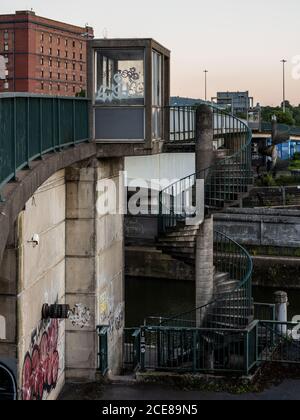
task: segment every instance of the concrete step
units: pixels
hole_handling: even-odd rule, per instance
[[[228,273],[224,273],[216,272],[214,278],[214,283],[216,286],[220,284],[221,283],[228,281],[230,277]]]
[[[178,241],[174,240],[170,241],[161,241],[163,240],[159,241],[158,246],[161,249],[174,249],[172,248],[180,249],[195,248],[195,241]]]
[[[165,235],[167,236],[162,236],[158,238],[158,242],[161,243],[167,243],[172,242],[170,243],[179,242],[187,243],[190,242],[195,242],[195,235],[183,236],[177,235],[179,236],[171,236]]]
[[[231,280],[227,280],[229,281],[222,282],[216,285],[216,286],[217,293],[221,293],[220,294],[233,291],[238,287],[239,283],[238,281]]]

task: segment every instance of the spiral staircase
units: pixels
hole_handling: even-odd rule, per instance
[[[249,349],[242,331],[247,331],[253,320],[253,308],[251,279],[253,268],[252,259],[245,249],[222,233],[214,231],[214,287],[212,300],[205,305],[183,314],[177,314],[169,318],[149,319],[143,333],[153,343],[148,349],[148,358],[143,358],[144,366],[161,369],[172,369],[200,371],[230,370],[235,371],[245,367],[245,356],[249,363]],[[205,191],[205,218],[211,217],[214,213],[239,204],[241,199],[248,194],[253,182],[251,162],[251,150],[252,134],[246,123],[209,104],[213,121],[214,163],[200,174],[193,174],[169,186],[160,193],[159,202],[159,235],[157,239],[157,249],[189,265],[195,265],[196,238],[201,225],[186,225],[186,219],[195,216],[196,178],[204,179]],[[172,141],[178,144],[195,135],[195,130],[189,128],[195,116],[195,109],[173,109],[174,115],[170,117],[174,127]],[[187,120],[188,134],[183,134],[177,131],[182,131]],[[232,360],[232,353],[237,357]],[[247,371],[251,364],[247,363]]]

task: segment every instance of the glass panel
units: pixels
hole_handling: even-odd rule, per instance
[[[154,51],[152,52],[153,66],[153,70],[152,91],[152,100],[153,106],[161,106],[162,104],[162,56]]]
[[[96,103],[106,105],[110,104],[117,105],[144,105],[144,50],[113,50],[108,50],[96,51],[96,82],[95,97]]]
[[[162,86],[163,86],[162,81],[162,56],[158,53],[152,50],[152,103],[153,107],[152,112],[152,137],[155,139],[161,139],[162,137]]]

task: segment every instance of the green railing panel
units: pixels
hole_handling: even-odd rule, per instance
[[[17,171],[28,165],[30,161],[42,156],[43,154],[63,148],[74,144],[90,140],[89,119],[89,100],[82,98],[70,98],[23,94],[4,94],[0,96],[0,194],[4,185],[11,180],[16,177]]]

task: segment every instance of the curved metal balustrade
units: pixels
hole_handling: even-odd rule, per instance
[[[184,313],[178,314],[173,317],[167,318],[148,318],[145,324],[158,325],[166,327],[203,328],[241,329],[247,326],[253,311],[252,294],[252,278],[253,264],[251,256],[243,247],[223,233],[216,231],[214,233],[214,264],[216,272],[223,274],[227,273],[229,278],[232,283],[232,289],[228,291],[221,291],[216,287],[214,291],[214,296],[210,302],[203,306]]]
[[[248,186],[253,183],[251,163],[251,155],[252,133],[246,122],[212,105],[208,105],[212,108],[214,148],[220,158],[214,164],[198,174],[197,178],[205,179],[205,206],[207,215],[238,202],[243,194],[247,194]],[[172,184],[160,192],[159,201],[160,231],[165,232],[168,228],[176,226],[177,222],[185,219],[194,214],[196,173],[191,175]],[[192,107],[171,107],[170,137],[171,141],[195,141],[195,127],[196,109]]]
[[[75,98],[55,97],[43,95],[13,94],[5,94],[0,96],[0,193],[2,187],[17,176],[17,172],[28,165],[33,160],[43,156],[44,154],[83,142],[88,141],[90,137],[89,130],[89,100],[82,98]]]

